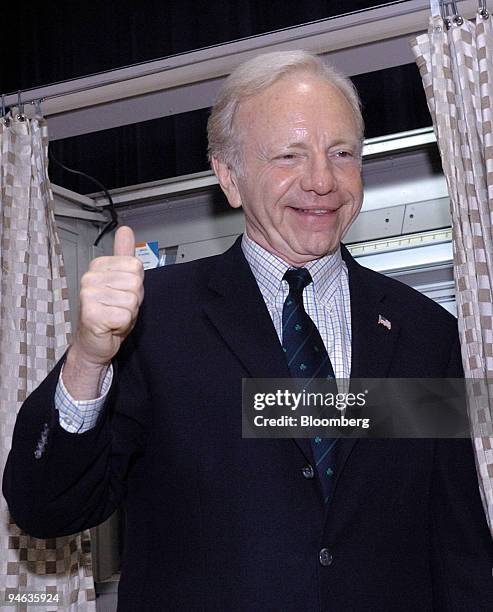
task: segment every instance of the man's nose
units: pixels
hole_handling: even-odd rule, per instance
[[[316,158],[312,158],[308,163],[302,178],[301,185],[302,189],[306,191],[312,191],[319,195],[324,195],[333,191],[337,190],[337,180],[335,174],[335,170],[331,161],[325,156],[317,156]]]

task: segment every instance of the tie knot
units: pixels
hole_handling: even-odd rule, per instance
[[[302,293],[305,287],[312,282],[312,278],[309,271],[305,268],[293,268],[287,270],[283,278],[287,281],[289,286],[290,292]]]

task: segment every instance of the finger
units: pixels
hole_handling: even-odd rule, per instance
[[[84,300],[84,307],[95,307],[95,313],[97,316],[97,307],[102,306],[126,308],[132,312],[137,313],[139,308],[141,295],[140,292],[136,292],[125,290],[125,291],[110,289],[103,287],[90,287],[92,288],[83,289],[81,293]]]
[[[133,230],[127,226],[121,226],[117,231],[115,236],[113,251],[114,256],[135,256],[135,238]]]
[[[94,283],[94,288],[98,287],[110,291],[112,290],[124,292],[130,292],[139,295],[143,290],[143,283],[141,277],[135,274],[124,272],[116,272],[109,275],[104,275],[104,278],[98,283]]]
[[[94,267],[84,274],[81,279],[80,286],[82,288],[92,287],[96,288],[105,287],[117,290],[138,292],[143,285],[143,280],[138,271],[130,271],[118,269],[111,269],[103,268],[99,269]]]
[[[111,305],[98,304],[97,313],[94,312],[96,308],[91,308],[84,314],[85,324],[95,335],[106,334],[110,332],[115,335],[124,337],[128,334],[136,319],[135,313],[131,312],[128,308]]]
[[[131,274],[138,276],[142,281],[144,277],[144,271],[142,263],[134,256],[122,256],[118,257],[114,256],[104,256],[93,259],[90,263],[89,270],[89,277],[94,273],[101,275],[112,274],[116,273]],[[104,277],[100,279],[91,279],[98,283],[105,279]]]

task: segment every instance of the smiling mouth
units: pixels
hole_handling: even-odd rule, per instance
[[[304,209],[291,207],[296,212],[300,214],[314,215],[321,216],[333,214],[339,209]]]

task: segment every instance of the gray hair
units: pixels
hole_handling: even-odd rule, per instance
[[[265,90],[286,74],[297,72],[308,72],[326,80],[343,94],[353,110],[362,144],[364,127],[359,96],[351,80],[323,62],[319,57],[301,50],[294,50],[262,54],[240,65],[229,75],[219,93],[207,123],[208,141],[208,157],[210,162],[214,156],[237,171],[241,169],[241,154],[238,135],[234,123],[235,114],[241,102],[248,98]]]

